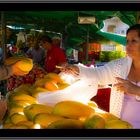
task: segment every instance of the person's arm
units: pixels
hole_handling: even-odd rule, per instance
[[[9,77],[13,75],[13,70],[12,65],[7,66],[5,65],[1,66],[0,67],[0,80],[4,80],[9,78]]]

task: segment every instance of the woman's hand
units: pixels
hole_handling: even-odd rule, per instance
[[[128,80],[123,79],[118,77],[116,77],[116,78],[118,82],[119,83],[114,84],[114,88],[115,86],[117,89],[118,90],[126,93],[130,95],[136,95],[140,96],[140,87],[134,84]]]
[[[65,63],[64,65],[61,65],[62,67],[60,70],[65,73],[67,74],[71,74],[75,76],[78,76],[79,74],[79,70],[78,66],[70,64]]]

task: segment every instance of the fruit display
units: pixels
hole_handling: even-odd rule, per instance
[[[11,91],[23,84],[34,84],[36,80],[37,80],[44,77],[46,74],[45,70],[37,65],[34,65],[32,69],[29,73],[24,76],[15,76],[15,75],[10,77],[7,81],[7,90],[10,91]]]
[[[99,109],[100,110],[97,105],[94,106],[90,104],[86,104],[76,101],[69,100],[56,103],[54,106],[50,106],[45,104],[38,104],[35,99],[36,98],[19,98],[14,98],[13,93],[7,97],[8,101],[8,111],[3,121],[3,129],[131,129],[133,128],[131,124],[125,121],[124,121],[110,113],[102,111],[100,113]],[[15,96],[17,96],[21,93],[19,93]],[[23,93],[20,94],[23,95]],[[27,104],[24,103],[26,102]]]
[[[62,101],[56,103],[52,106],[46,103],[44,104],[39,103],[37,99],[38,95],[40,92],[44,94],[53,94],[54,91],[62,90],[69,86],[71,86],[62,79],[61,79],[60,75],[54,73],[42,74],[41,72],[42,76],[41,77],[37,77],[37,79],[32,83],[23,83],[17,87],[7,93],[6,97],[8,105],[8,109],[4,119],[3,118],[2,124],[2,128],[5,129],[131,129],[133,128],[131,124],[119,118],[108,112],[106,112],[98,108],[98,105],[93,101],[88,101],[87,103],[83,103],[79,101],[70,100],[66,100]],[[31,70],[34,71],[34,68]],[[74,97],[74,92],[73,95]]]

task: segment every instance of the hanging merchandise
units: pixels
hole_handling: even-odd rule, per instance
[[[24,48],[26,43],[26,33],[21,31],[17,34],[15,35],[17,35],[17,39],[16,46],[18,48]]]

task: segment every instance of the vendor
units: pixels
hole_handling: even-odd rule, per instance
[[[63,49],[60,48],[60,46],[53,45],[52,42],[51,38],[49,36],[45,35],[43,35],[40,39],[42,47],[45,48],[46,52],[45,65],[45,69],[48,73],[51,72],[58,73],[61,71],[55,67],[57,66],[55,65],[59,65],[59,66],[65,63],[66,63],[67,59],[66,60],[66,55]]]

